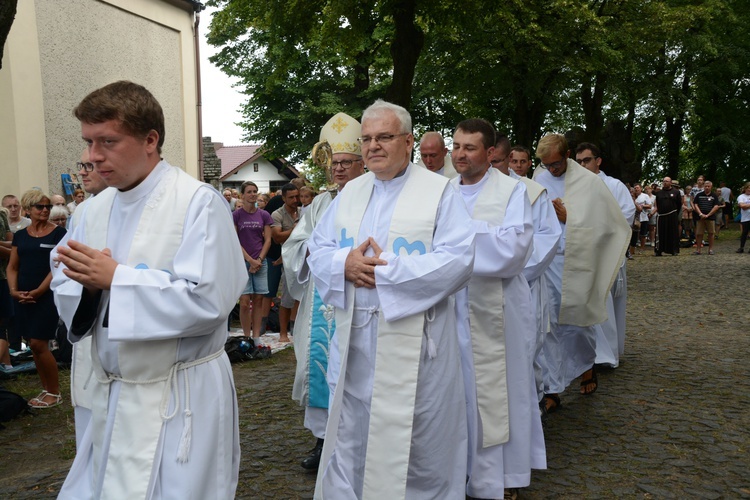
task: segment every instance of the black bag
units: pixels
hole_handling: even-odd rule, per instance
[[[23,397],[15,393],[0,387],[0,422],[6,422],[11,420],[23,412],[28,412],[28,403]],[[4,428],[1,424],[0,429]]]
[[[52,353],[58,363],[61,363],[65,365],[70,365],[72,361],[72,354],[73,348],[71,343],[68,338],[68,329],[64,322],[60,319],[57,327],[56,334],[57,348],[52,351]]]
[[[257,359],[263,359],[271,357],[272,353],[270,347],[262,345],[256,346],[252,337],[229,337],[225,343],[225,350],[231,363]]]

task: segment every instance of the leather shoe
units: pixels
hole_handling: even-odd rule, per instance
[[[315,446],[310,453],[301,463],[302,468],[309,470],[317,470],[319,466],[321,456],[324,442],[324,440],[319,438]]]

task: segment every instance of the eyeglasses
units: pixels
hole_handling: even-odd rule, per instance
[[[341,161],[333,161],[331,164],[332,169],[335,169],[339,167],[339,166],[344,169],[348,169],[351,168],[354,163],[354,162],[358,162],[362,160],[343,160]]]
[[[400,133],[398,134],[381,134],[374,137],[368,136],[363,136],[358,138],[357,140],[360,144],[364,146],[369,146],[373,140],[374,141],[380,144],[385,144],[389,143],[394,140],[394,138],[401,136],[409,135],[411,133]]]
[[[67,222],[67,218],[65,217],[60,217],[58,218],[50,219],[51,222],[56,223],[64,224]]]
[[[576,161],[581,165],[585,165],[587,164],[598,157],[599,156],[594,156],[592,157],[587,157],[579,159]]]
[[[94,169],[94,164],[89,162],[84,163],[80,162],[77,162],[76,165],[77,169],[80,170],[82,169],[88,172],[92,172]]]
[[[43,209],[51,210],[53,206],[52,204],[34,204],[33,207],[40,211],[45,210]]]
[[[549,164],[541,163],[540,164],[541,167],[548,170],[551,169],[556,169],[560,168],[564,165],[566,164],[566,160],[567,159],[563,158],[562,159],[555,162]]]

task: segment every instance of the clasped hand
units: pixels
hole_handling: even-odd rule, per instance
[[[566,223],[567,217],[567,211],[563,202],[562,198],[557,198],[552,201],[553,207],[555,211],[556,215],[558,219],[562,224]]]
[[[373,238],[369,238],[348,254],[345,264],[345,279],[352,282],[355,287],[375,288],[375,267],[379,265],[387,265],[386,261],[379,258],[382,251]],[[372,248],[375,254],[372,258],[364,255],[368,248]]]
[[[69,240],[66,246],[59,247],[57,261],[67,266],[63,271],[66,276],[80,283],[90,291],[105,290],[110,289],[115,271],[118,264],[111,256],[111,251],[107,248],[100,251],[73,240]]]

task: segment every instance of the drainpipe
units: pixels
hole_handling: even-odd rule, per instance
[[[198,152],[199,180],[204,182],[204,164],[202,134],[202,99],[201,82],[200,61],[199,38],[199,29],[200,15],[199,10],[195,12],[194,37],[196,76],[197,121],[198,139]]]

